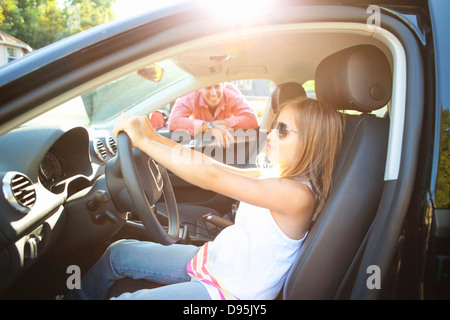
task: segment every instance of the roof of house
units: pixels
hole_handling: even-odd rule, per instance
[[[0,44],[7,44],[7,45],[19,47],[28,51],[29,52],[33,51],[32,50],[32,49],[29,45],[24,42],[20,40],[1,30],[0,31]]]

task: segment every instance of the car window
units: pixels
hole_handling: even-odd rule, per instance
[[[450,133],[450,113],[449,109],[445,109],[441,106],[441,115],[440,140],[439,161],[438,174],[437,178],[436,191],[436,206],[439,208],[449,208],[450,206],[450,138],[449,131]]]
[[[161,73],[155,75],[149,74],[149,68],[144,68],[126,75],[97,88],[85,94],[78,96],[47,112],[27,122],[23,125],[28,125],[34,123],[57,123],[63,121],[72,121],[87,126],[102,124],[107,122],[141,102],[149,97],[181,80],[191,76],[177,67],[171,60],[165,60],[154,64],[162,68]],[[160,80],[155,80],[154,76],[159,76]],[[146,72],[148,75],[141,75]]]
[[[313,80],[309,80],[305,82],[302,85],[305,90],[307,97],[310,98],[316,99],[315,88],[315,81]]]
[[[259,124],[261,120],[266,108],[268,104],[272,93],[275,88],[275,84],[271,81],[266,79],[245,79],[241,80],[230,81],[230,83],[236,87],[242,94],[247,102],[249,106],[253,108],[257,117]],[[175,101],[173,101],[159,110],[157,110],[165,114],[169,117],[175,103]]]
[[[164,70],[160,81],[153,81],[140,76],[138,72],[134,72],[82,95],[82,98],[86,112],[90,120],[90,124],[99,124],[108,121],[136,105],[145,99],[183,79],[191,76],[179,68],[170,60],[164,60],[156,64]]]
[[[275,88],[275,84],[269,80],[263,79],[246,79],[242,80],[231,81],[231,83],[237,87],[241,92],[244,96],[249,104],[255,111],[256,115],[258,119],[259,124],[270,99],[271,94]]]

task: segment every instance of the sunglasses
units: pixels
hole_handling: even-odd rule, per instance
[[[272,126],[272,130],[276,129],[278,132],[279,138],[282,139],[286,137],[290,132],[298,133],[299,132],[289,128],[288,128],[287,124],[283,122],[274,122]]]

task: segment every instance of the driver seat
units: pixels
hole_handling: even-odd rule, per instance
[[[386,106],[391,97],[392,77],[389,63],[384,53],[375,46],[367,45],[359,45],[345,49],[326,58],[319,64],[316,73],[315,86],[318,99],[328,102],[340,110],[354,110],[362,112],[361,116],[344,114],[345,128],[342,146],[334,169],[332,190],[320,214],[312,226],[300,252],[289,272],[284,285],[283,299],[346,299],[350,297],[354,277],[370,227],[377,211],[383,188],[389,129],[389,119],[376,117],[368,113]]]
[[[320,214],[311,227],[300,252],[288,274],[281,294],[283,299],[342,299],[349,298],[352,284],[354,265],[358,264],[370,226],[375,216],[384,185],[384,175],[389,127],[389,119],[376,117],[368,113],[386,106],[391,97],[392,79],[389,62],[382,51],[371,45],[359,45],[345,49],[326,58],[319,64],[316,74],[316,94],[318,98],[335,106],[339,110],[355,110],[363,113],[359,115],[345,115],[345,130],[342,145],[333,174],[333,188]],[[125,279],[117,281],[110,291],[109,296],[115,296],[126,291],[131,292],[141,288],[150,288],[151,284],[147,281]]]

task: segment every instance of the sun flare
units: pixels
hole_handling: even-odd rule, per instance
[[[149,10],[155,9],[166,6],[170,4],[174,4],[183,1],[181,0],[150,0],[152,1],[146,0],[117,0],[114,8],[115,12],[117,18],[121,18],[136,15]]]
[[[202,0],[206,7],[220,20],[224,22],[238,22],[244,24],[248,24],[254,21],[260,17],[263,12],[269,8],[270,4],[270,0],[229,0],[225,1],[221,0]]]

